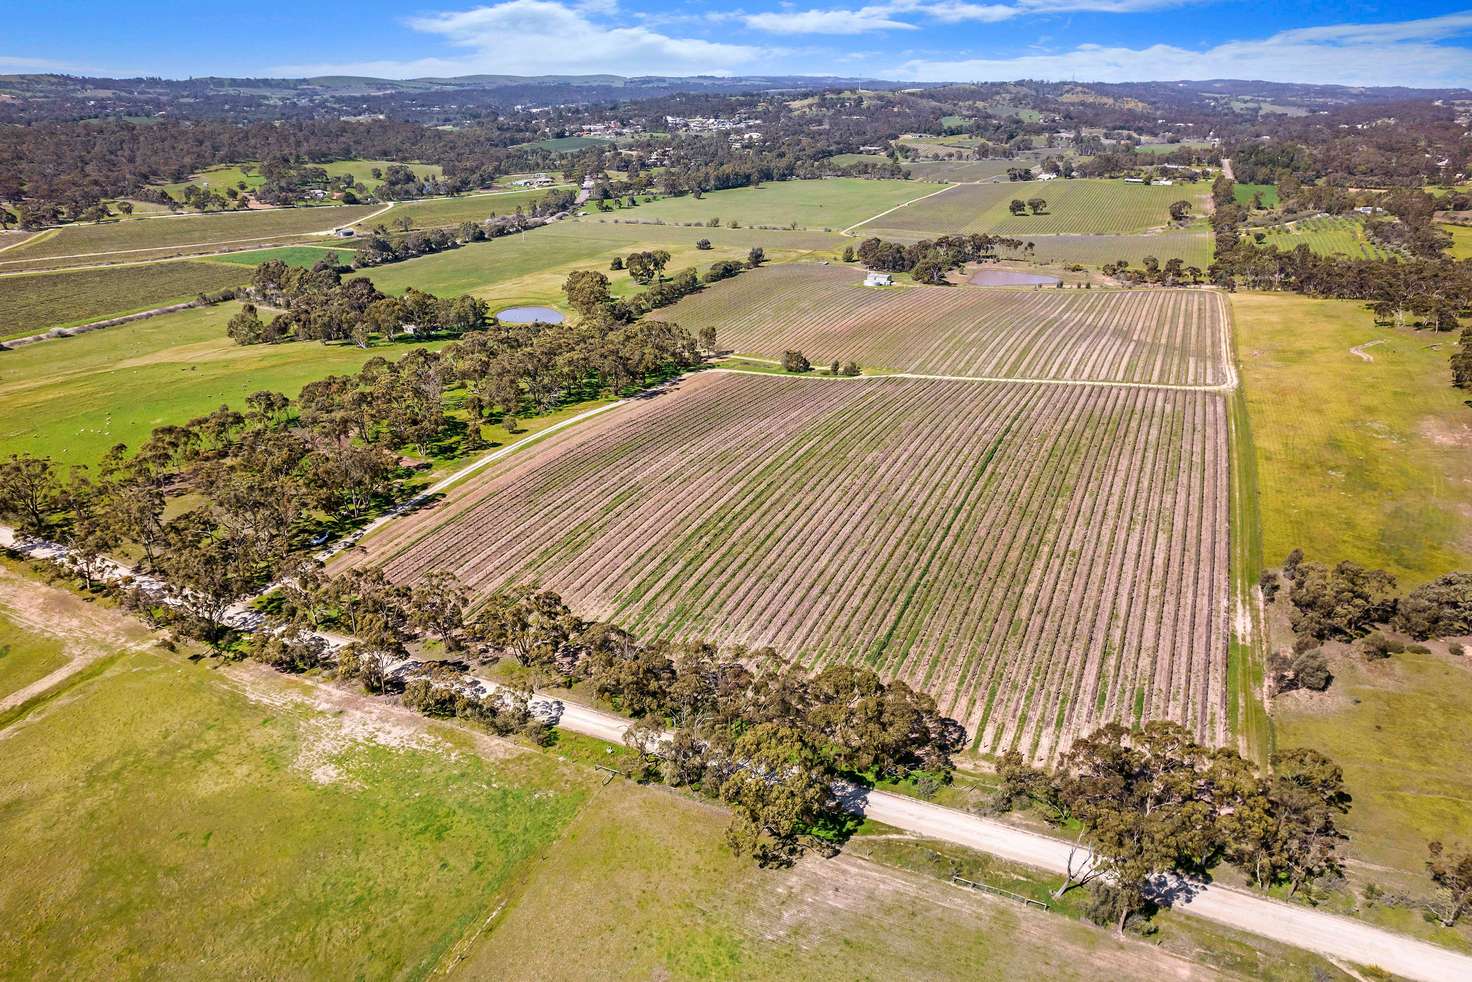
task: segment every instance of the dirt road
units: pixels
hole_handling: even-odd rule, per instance
[[[1249,892],[1216,885],[1182,884],[1171,904],[1174,909],[1269,939],[1425,982],[1472,978],[1472,957],[1347,918],[1304,907],[1282,903]],[[854,812],[906,831],[973,849],[1059,875],[1067,870],[1072,855],[1079,866],[1075,844],[953,809],[886,792],[846,789],[845,804]],[[620,744],[631,721],[572,701],[558,700],[557,725],[570,731]],[[48,542],[29,550],[33,558],[65,559],[65,547]],[[0,526],[0,544],[24,547],[9,527]],[[115,563],[117,572],[127,569]]]

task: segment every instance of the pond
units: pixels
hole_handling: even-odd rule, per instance
[[[972,285],[987,286],[1017,286],[1034,285],[1053,286],[1060,282],[1058,277],[1010,269],[984,268],[974,272],[969,281]]]
[[[545,306],[519,306],[505,309],[497,312],[496,317],[500,322],[508,324],[528,324],[535,323],[558,324],[565,322],[565,315],[561,312],[554,308]]]

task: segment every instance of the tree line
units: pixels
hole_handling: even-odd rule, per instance
[[[1180,724],[1156,720],[1134,729],[1113,723],[1075,742],[1052,773],[1034,769],[1015,750],[1003,754],[998,765],[999,784],[993,807],[1001,811],[1031,806],[1053,825],[1077,827],[1082,849],[1072,857],[1055,897],[1079,887],[1089,888],[1088,916],[1122,931],[1132,918],[1149,916],[1162,896],[1185,891],[1223,861],[1244,871],[1260,889],[1283,885],[1295,892],[1343,869],[1338,847],[1345,838],[1337,823],[1351,805],[1340,768],[1315,750],[1295,749],[1273,754],[1267,769],[1260,769],[1231,749],[1202,747]]]
[[[850,262],[857,258],[867,269],[884,272],[909,272],[917,282],[937,285],[945,283],[947,273],[973,262],[995,261],[999,248],[1030,254],[1035,244],[1018,239],[979,233],[942,236],[906,245],[873,237],[863,240],[856,249],[845,247],[842,260]]]
[[[355,374],[332,376],[307,384],[295,400],[267,390],[248,396],[241,410],[225,406],[181,425],[160,426],[135,450],[119,444],[94,468],[64,468],[51,458],[16,454],[0,464],[0,517],[26,535],[59,541],[71,550],[73,570],[89,589],[97,586],[112,554],[129,544],[142,554],[144,570],[161,574],[181,590],[179,602],[158,613],[187,635],[220,645],[232,636],[225,616],[230,606],[290,570],[315,547],[413,494],[418,469],[427,457],[458,457],[487,447],[481,427],[489,417],[515,432],[519,417],[657,382],[699,363],[695,341],[675,323],[640,322],[602,327],[592,325],[487,326],[436,352],[417,347],[396,361],[373,357]],[[171,517],[169,503],[181,500],[202,503]]]

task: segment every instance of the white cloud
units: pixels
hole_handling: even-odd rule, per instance
[[[1110,82],[1223,78],[1358,85],[1397,85],[1431,87],[1465,86],[1472,82],[1472,55],[1465,46],[1435,43],[1472,35],[1472,11],[1446,16],[1386,24],[1349,24],[1288,30],[1264,39],[1231,41],[1200,51],[1162,44],[1140,49],[1084,44],[1066,52],[1032,54],[1015,57],[908,61],[893,73],[896,77],[925,81],[1041,79]]]
[[[864,7],[854,10],[843,9],[770,12],[746,15],[742,19],[747,26],[770,33],[783,34],[809,34],[854,35],[885,30],[917,30],[916,25],[890,18],[887,7]]]
[[[996,23],[1019,17],[1083,11],[1114,13],[1128,13],[1182,5],[1200,0],[1015,0],[1011,3],[976,3],[969,0],[887,0],[881,3],[855,8],[819,8],[748,14],[741,18],[748,26],[771,33],[851,35],[887,30],[918,30],[919,25],[909,20],[897,19],[894,15],[912,14],[922,18],[950,24],[969,22]]]
[[[347,64],[281,66],[275,71],[285,74],[359,74],[387,77],[449,76],[481,73],[533,75],[537,74],[722,75],[772,54],[761,47],[670,36],[643,26],[609,26],[595,22],[593,15],[615,11],[615,0],[588,0],[575,6],[555,0],[511,0],[468,10],[409,18],[407,22],[414,30],[438,36],[454,47],[468,50],[459,57],[376,61]]]
[[[966,2],[962,0],[898,0],[891,6],[896,10],[914,11],[945,23],[977,22],[992,23],[1008,20],[1022,13],[1021,8],[1002,4],[981,4]]]

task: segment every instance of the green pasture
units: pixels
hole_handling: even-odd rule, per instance
[[[222,165],[203,170],[182,181],[171,182],[161,185],[162,189],[175,198],[180,198],[185,187],[190,184],[213,191],[224,192],[226,188],[239,188],[242,183],[251,191],[264,184],[264,177],[260,174],[258,162]]]
[[[403,218],[409,218],[413,228],[425,228],[457,226],[465,222],[484,222],[494,216],[514,215],[519,205],[526,213],[546,196],[547,188],[522,191],[479,193],[396,203],[391,209],[357,225],[360,232],[381,224],[394,229]]]
[[[0,834],[6,844],[8,874],[0,884],[0,960],[15,977],[422,978],[451,963],[457,945],[468,944],[556,840],[596,786],[588,772],[497,742],[480,750],[465,731],[375,715],[345,715],[306,684],[266,672],[227,673],[209,661],[194,663],[176,655],[145,652],[125,655],[97,677],[80,683],[5,730],[6,766],[0,774]]]
[[[1462,393],[1451,387],[1448,360],[1454,336],[1378,326],[1362,303],[1277,294],[1232,294],[1237,344],[1256,454],[1265,561],[1274,564],[1294,548],[1302,548],[1310,558],[1331,563],[1346,559],[1391,571],[1406,589],[1451,571],[1472,568],[1472,437]]]
[[[1440,227],[1452,237],[1452,243],[1447,251],[1447,255],[1454,259],[1464,260],[1472,258],[1472,226],[1466,226],[1445,224]]]
[[[1233,195],[1236,202],[1244,206],[1250,206],[1254,196],[1259,196],[1263,207],[1269,209],[1277,207],[1280,201],[1277,186],[1272,184],[1259,184],[1233,183]]]
[[[202,292],[208,293],[243,284],[249,277],[243,270],[201,262],[170,262],[164,263],[0,276],[0,340],[39,333],[52,328],[74,326],[190,300]],[[0,363],[0,379],[5,375]]]
[[[224,404],[241,407],[247,395],[266,388],[294,396],[305,383],[332,374],[356,371],[368,358],[408,350],[402,343],[361,349],[347,343],[285,343],[277,345],[238,346],[225,335],[225,325],[240,305],[229,303],[213,307],[192,309],[69,338],[38,343],[0,354],[0,439],[0,456],[19,451],[53,456],[63,465],[94,464],[108,448],[120,442],[136,448],[157,425],[180,424]]]
[[[400,162],[384,160],[352,159],[312,165],[323,168],[331,178],[351,174],[355,181],[362,184],[371,192],[376,192],[383,182],[379,179],[372,177],[371,172],[374,167],[384,171],[390,166]],[[438,164],[405,163],[416,176],[423,178],[440,178],[443,174],[443,168]]]
[[[1341,823],[1349,835],[1346,851],[1355,861],[1350,866],[1352,883],[1373,883],[1390,892],[1427,895],[1432,887],[1424,873],[1427,842],[1435,838],[1449,843],[1472,843],[1472,774],[1465,765],[1472,756],[1472,670],[1466,660],[1439,651],[1431,654],[1402,653],[1382,662],[1367,662],[1359,653],[1340,653],[1330,658],[1334,680],[1325,695],[1278,697],[1273,707],[1278,747],[1309,747],[1328,755],[1342,767],[1354,805]],[[1395,929],[1415,933],[1433,930],[1415,911],[1372,911],[1365,913]]]
[[[0,699],[33,683],[66,664],[69,659],[59,639],[25,630],[0,613]]]
[[[614,141],[598,138],[578,136],[567,136],[569,137],[550,138],[522,145],[548,150],[554,153],[574,153],[588,148],[610,146]]]
[[[220,254],[208,257],[205,261],[212,264],[220,263],[253,267],[264,262],[279,260],[291,266],[309,268],[331,253],[336,253],[341,263],[350,263],[355,255],[355,241],[342,239],[342,244],[315,246],[289,246]]]
[[[573,269],[595,269],[609,277],[615,295],[626,295],[642,289],[627,273],[608,269],[613,258],[659,247],[671,252],[668,274],[693,265],[704,271],[714,260],[744,259],[752,245],[762,245],[771,261],[784,261],[808,256],[816,251],[831,252],[842,240],[836,235],[745,229],[698,229],[667,225],[616,224],[592,220],[564,222],[482,243],[474,243],[439,254],[363,271],[385,293],[398,294],[413,286],[445,297],[470,292],[498,307],[526,303],[563,303],[562,284]],[[702,238],[711,240],[711,250],[697,250],[695,243]]]
[[[763,225],[785,228],[795,223],[799,228],[840,230],[890,208],[940,189],[941,185],[899,180],[869,180],[857,178],[832,178],[820,180],[770,182],[761,186],[714,191],[697,198],[692,195],[664,198],[636,207],[633,217],[643,221],[660,220],[670,223],[707,223],[714,218],[727,227],[734,221],[744,226]]]

